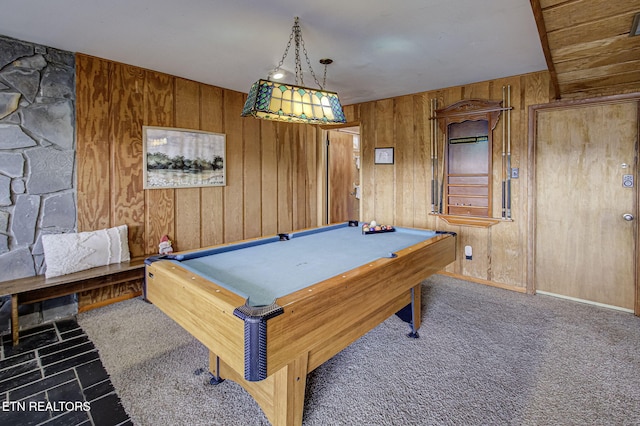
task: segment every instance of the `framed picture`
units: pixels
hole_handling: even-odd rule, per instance
[[[144,189],[177,188],[212,186],[226,186],[226,136],[222,134],[186,129],[143,126],[143,157]]]
[[[375,153],[374,164],[394,164],[394,147],[387,147],[385,148],[375,148]]]

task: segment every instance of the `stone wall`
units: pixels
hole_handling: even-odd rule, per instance
[[[44,46],[0,36],[0,281],[44,273],[44,258],[40,235],[48,233],[72,232],[76,230],[75,149],[75,58],[73,53],[59,50]],[[37,315],[42,319],[43,313]]]

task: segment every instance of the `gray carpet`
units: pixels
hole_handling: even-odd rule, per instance
[[[418,340],[405,337],[407,325],[393,316],[310,374],[308,378],[304,417],[304,425],[640,425],[640,319],[631,314],[546,296],[530,296],[436,275],[423,283],[423,323]],[[208,374],[195,375],[194,371],[207,365],[207,350],[156,308],[137,298],[78,315],[78,322],[96,346],[124,407],[136,425],[269,425],[259,407],[239,385],[229,381],[217,386],[208,385]]]

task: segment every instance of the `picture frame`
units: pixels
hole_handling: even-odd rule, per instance
[[[382,148],[375,148],[374,164],[394,164],[394,147],[384,147]]]
[[[144,189],[188,188],[193,187],[226,186],[226,135],[198,130],[150,126],[143,126],[143,163]]]

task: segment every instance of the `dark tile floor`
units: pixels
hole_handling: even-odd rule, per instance
[[[69,319],[20,332],[20,343],[15,348],[11,344],[11,336],[3,336],[0,348],[0,425],[67,425],[100,426],[133,425],[123,407],[99,358],[98,351],[74,319]]]

